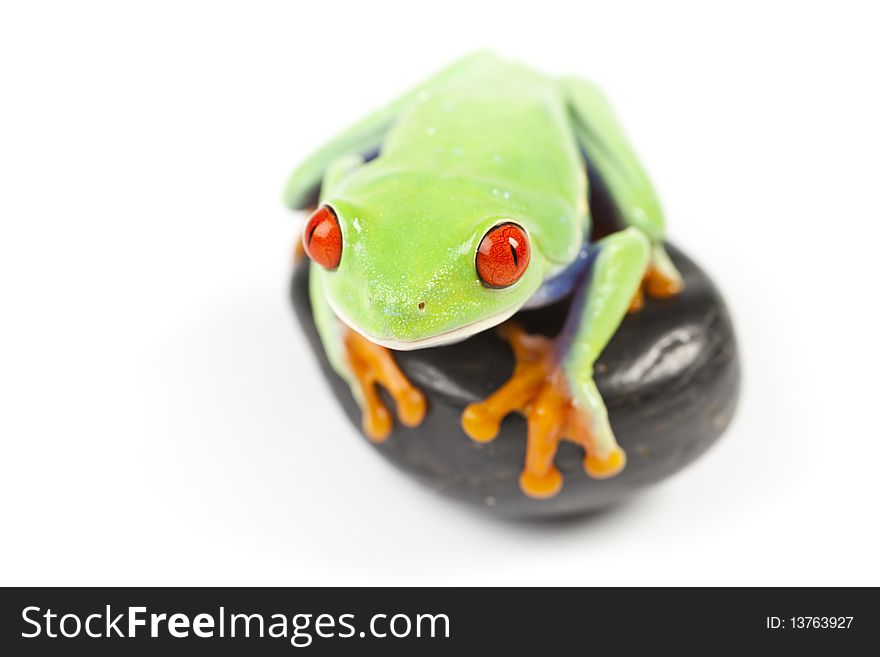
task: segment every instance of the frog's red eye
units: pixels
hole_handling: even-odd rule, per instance
[[[303,235],[303,246],[308,256],[315,262],[327,269],[332,270],[338,266],[342,255],[342,235],[338,220],[333,210],[325,205],[318,208],[310,217],[306,225]]]
[[[480,279],[485,286],[492,288],[503,288],[511,285],[521,278],[529,263],[530,257],[530,248],[527,235],[521,227],[513,223],[505,223],[496,226],[489,230],[480,243],[476,256],[476,268]]]

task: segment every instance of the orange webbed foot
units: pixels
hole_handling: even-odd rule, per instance
[[[364,432],[370,440],[377,443],[384,442],[390,433],[393,426],[393,419],[378,393],[377,384],[385,388],[394,400],[398,418],[405,426],[414,427],[419,425],[425,416],[427,405],[423,393],[411,384],[398,366],[391,352],[386,348],[371,342],[353,330],[347,329],[344,338],[344,344],[354,381],[362,402],[362,426]]]
[[[635,293],[628,309],[628,313],[640,312],[644,307],[646,293],[649,298],[662,299],[674,297],[678,295],[684,287],[681,278],[664,271],[650,263],[646,270],[641,283]]]
[[[542,336],[530,335],[514,323],[507,323],[498,330],[512,348],[516,361],[514,373],[504,385],[484,401],[468,405],[462,416],[462,428],[471,438],[479,442],[487,442],[496,438],[503,418],[513,411],[521,412],[527,419],[527,449],[524,467],[519,480],[521,490],[530,497],[544,499],[556,495],[562,488],[563,478],[554,461],[560,440],[567,440],[581,445],[585,450],[584,469],[591,477],[604,479],[622,471],[626,461],[624,451],[615,445],[610,453],[602,453],[593,439],[589,427],[589,417],[577,404],[570,393],[565,371],[558,361],[555,341]]]

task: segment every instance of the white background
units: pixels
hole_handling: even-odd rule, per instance
[[[0,528],[0,584],[880,584],[878,517],[877,308],[880,129],[878,17],[869,4],[733,3],[726,11],[711,3],[538,2],[359,3],[5,3],[0,11]],[[734,424],[719,445],[686,471],[609,514],[564,524],[519,524],[494,519],[437,496],[386,464],[347,424],[321,377],[287,302],[289,259],[301,220],[279,202],[286,176],[299,159],[335,132],[463,53],[485,45],[551,73],[576,72],[605,87],[664,198],[672,237],[710,271],[729,301],[738,329],[745,373],[742,401]]]

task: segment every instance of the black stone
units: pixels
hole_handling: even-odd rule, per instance
[[[493,329],[451,346],[394,353],[402,370],[426,395],[430,408],[422,425],[412,430],[397,424],[388,440],[375,448],[391,461],[435,489],[506,515],[525,516],[570,515],[595,510],[621,501],[640,488],[666,478],[698,457],[718,439],[732,417],[737,398],[740,375],[732,324],[719,293],[703,271],[675,247],[667,247],[686,282],[685,291],[674,300],[647,300],[643,311],[627,316],[595,367],[595,379],[608,408],[612,426],[629,459],[623,472],[610,480],[592,480],[583,472],[581,448],[562,441],[555,461],[565,477],[562,491],[550,500],[532,500],[521,493],[517,481],[525,458],[525,419],[514,413],[505,420],[497,440],[480,445],[467,437],[459,426],[462,410],[470,403],[484,399],[508,379],[515,363],[510,349]],[[326,359],[313,322],[308,295],[308,263],[302,260],[295,268],[290,292],[297,316],[345,413],[360,431],[360,412],[346,383],[333,372]],[[529,331],[553,336],[560,330],[569,301],[565,300],[548,308],[520,312],[515,318]]]

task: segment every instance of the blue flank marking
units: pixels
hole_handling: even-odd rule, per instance
[[[570,294],[576,285],[590,265],[598,250],[585,239],[581,248],[574,261],[563,270],[551,278],[545,281],[535,293],[524,305],[524,309],[538,308],[552,304]]]
[[[582,314],[592,274],[592,265],[601,248],[596,244],[585,240],[577,257],[568,267],[552,278],[547,280],[523,308],[535,308],[553,303],[574,292],[574,296],[568,310],[565,322],[556,340],[556,357],[560,363],[565,358],[575,337],[581,328]]]

